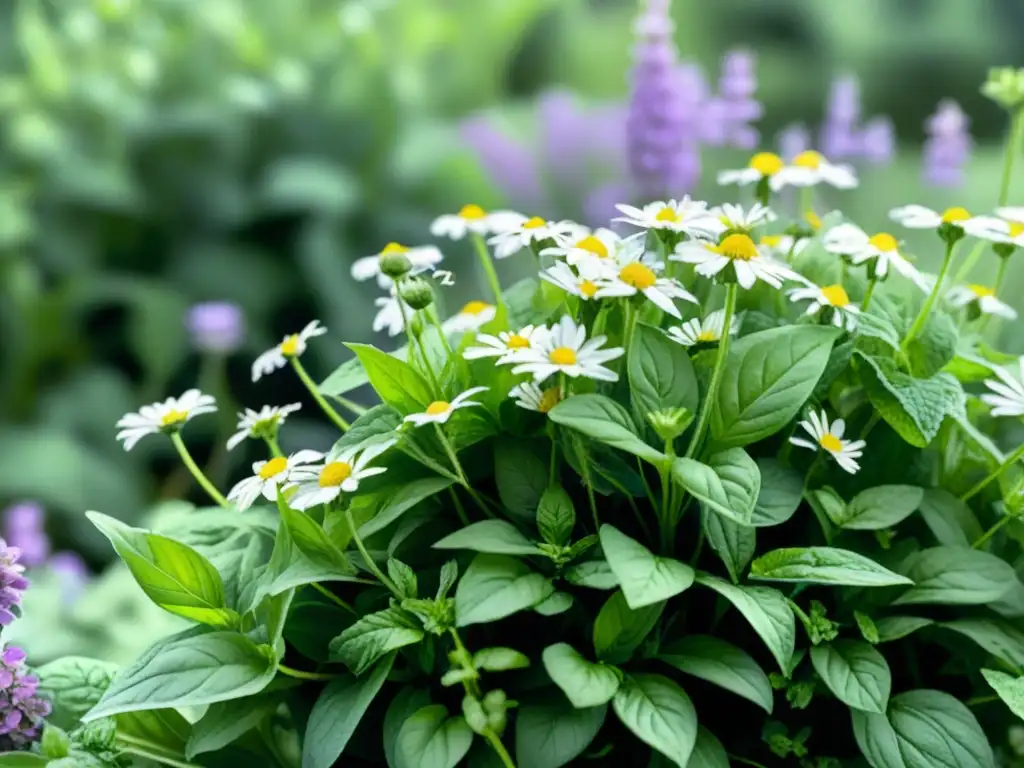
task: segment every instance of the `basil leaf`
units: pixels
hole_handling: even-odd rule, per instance
[[[661,647],[658,658],[683,672],[710,682],[749,700],[771,714],[773,710],[773,690],[768,677],[755,660],[744,651],[731,644],[710,636],[691,635]]]
[[[641,544],[605,523],[600,530],[600,539],[605,556],[621,587],[630,608],[634,609],[664,601],[688,589],[693,584],[694,572],[690,566],[672,559],[655,556]]]
[[[849,586],[878,587],[911,584],[911,580],[887,569],[870,559],[851,551],[829,547],[810,547],[806,548],[790,548],[775,550],[755,560],[751,566],[751,579],[761,580]]]

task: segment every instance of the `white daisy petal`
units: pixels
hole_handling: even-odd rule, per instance
[[[115,427],[120,430],[116,435],[116,439],[123,442],[124,451],[129,451],[145,436],[158,433],[172,434],[177,432],[194,417],[217,411],[214,398],[193,388],[188,390],[177,398],[173,397],[141,407],[138,412],[126,414],[116,422]]]

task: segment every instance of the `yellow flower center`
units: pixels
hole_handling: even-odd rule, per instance
[[[945,210],[942,216],[943,223],[951,223],[961,222],[971,218],[970,214],[964,207],[953,207]]]
[[[558,387],[551,387],[543,392],[538,405],[539,411],[542,413],[547,413],[558,404],[560,400]]]
[[[818,441],[821,447],[830,452],[836,453],[842,451],[842,444],[840,439],[831,433],[825,432]]]
[[[426,414],[431,415],[439,415],[447,412],[451,406],[449,402],[445,401],[434,401],[427,406]]]
[[[654,272],[646,266],[638,262],[633,262],[622,268],[619,273],[619,277],[621,281],[641,291],[646,290],[655,285],[657,278]]]
[[[977,284],[971,284],[968,286],[977,298],[991,297],[995,297],[995,291],[991,288]]]
[[[749,261],[758,258],[758,253],[757,248],[753,241],[748,235],[736,233],[725,237],[717,248],[717,252],[732,260]]]
[[[880,232],[869,238],[869,244],[883,252],[888,252],[895,251],[898,246],[897,240],[891,234]]]
[[[664,222],[676,223],[680,221],[680,215],[676,210],[669,206],[665,206],[655,215],[655,221]]]
[[[479,315],[492,306],[482,301],[471,301],[464,306],[461,311],[461,314]]]
[[[760,238],[760,244],[770,247],[775,248],[781,244],[782,236],[780,235],[765,235]]]
[[[486,211],[478,205],[472,204],[467,204],[461,208],[458,214],[459,217],[465,219],[477,220],[486,217]]]
[[[286,458],[282,457],[275,457],[265,463],[258,473],[259,477],[264,480],[268,480],[287,469],[288,463]]]
[[[298,353],[300,339],[298,334],[294,334],[285,338],[282,342],[279,347],[280,352],[286,357],[295,357]]]
[[[710,342],[718,340],[718,334],[712,329],[705,329],[700,331],[697,337],[697,341],[702,342]]]
[[[333,462],[326,465],[320,472],[318,482],[320,487],[335,487],[339,486],[352,475],[352,466],[345,462]]]
[[[813,211],[807,210],[804,214],[805,221],[816,231],[820,229],[822,225],[820,217]]]
[[[764,176],[772,176],[779,172],[784,166],[784,161],[777,154],[768,152],[762,152],[754,155],[749,162],[749,167]]]
[[[844,288],[840,285],[834,284],[821,289],[822,294],[825,299],[831,306],[841,308],[845,307],[851,303],[848,295]]]
[[[556,365],[567,366],[577,364],[576,352],[572,348],[566,347],[557,347],[550,352],[549,357],[550,362]]]
[[[527,348],[531,345],[528,339],[518,334],[512,334],[509,338],[506,345],[509,349],[520,349]]]
[[[607,258],[609,254],[606,245],[598,238],[592,235],[590,235],[576,242],[576,248],[586,251],[600,258]]]
[[[587,298],[593,298],[599,288],[595,283],[589,280],[584,280],[578,285],[581,295]]]
[[[546,225],[546,221],[540,217],[534,216],[522,224],[522,229],[535,229],[543,227]]]
[[[793,159],[793,164],[798,167],[814,170],[818,169],[825,158],[818,151],[809,150],[800,153]]]
[[[380,253],[381,256],[393,254],[403,254],[408,252],[409,248],[398,243],[394,242],[389,242]]]
[[[160,422],[162,427],[169,427],[182,424],[188,419],[188,412],[181,410],[174,410],[172,409],[162,416]]]
[[[1010,236],[1015,238],[1021,236],[1024,232],[1024,223],[1018,222],[1009,222],[1009,232]]]

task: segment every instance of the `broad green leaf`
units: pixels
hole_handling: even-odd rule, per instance
[[[649,413],[668,408],[685,408],[692,413],[696,413],[698,406],[698,386],[693,367],[684,347],[670,339],[659,329],[639,323],[630,346],[627,363],[627,373],[633,402],[642,419]]]
[[[560,403],[548,413],[549,418],[557,424],[576,430],[589,437],[610,446],[634,455],[660,467],[667,459],[663,453],[647,445],[638,435],[629,413],[620,405],[606,396],[595,394],[583,394],[570,397]]]
[[[402,415],[423,411],[434,400],[429,386],[420,373],[409,364],[370,345],[350,343],[346,344],[358,357],[370,383],[383,402],[391,406]]]
[[[711,420],[711,433],[716,445],[721,448],[744,446],[776,433],[794,418],[811,395],[828,362],[831,349],[838,332],[833,328],[811,325],[791,325],[750,334],[734,343],[729,351]]]
[[[686,768],[695,745],[698,726],[696,713],[688,696],[680,686],[668,678],[660,675],[644,674],[627,676],[613,699],[613,708],[620,721],[638,738],[669,759],[680,768]]]
[[[461,549],[494,554],[521,555],[536,555],[541,554],[536,544],[523,535],[516,527],[507,521],[493,519],[476,522],[449,535],[434,544],[435,549]]]
[[[1024,632],[1009,622],[1001,620],[971,619],[960,619],[940,624],[939,626],[959,633],[971,639],[988,652],[1005,663],[1011,668],[1019,672],[1024,671]]]
[[[750,524],[757,527],[764,527],[778,525],[789,520],[799,507],[802,498],[804,481],[803,476],[794,469],[783,464],[774,458],[764,457],[756,460],[761,479],[760,489],[754,507]]]
[[[45,768],[48,764],[52,764],[50,759],[39,754],[24,752],[6,752],[0,754],[0,768]]]
[[[537,526],[542,537],[547,543],[562,546],[566,545],[570,541],[576,518],[574,507],[571,499],[566,491],[558,485],[546,489],[541,497],[537,513]]]
[[[386,711],[383,722],[383,742],[386,761],[389,768],[394,768],[398,762],[396,757],[399,732],[407,719],[418,711],[431,703],[429,691],[406,686],[394,696]]]
[[[622,589],[629,607],[634,609],[664,601],[688,589],[693,584],[694,572],[690,566],[672,559],[655,556],[641,544],[610,525],[604,523],[600,530],[600,539],[605,556]]]
[[[542,458],[538,444],[526,440],[504,439],[496,442],[494,450],[494,475],[500,499],[512,518],[526,527],[533,528],[538,507],[548,486],[549,478],[549,468],[547,458]]]
[[[756,580],[790,582],[845,586],[878,587],[912,584],[912,580],[891,571],[863,555],[846,550],[829,547],[779,548],[756,559],[751,566],[751,578]]]
[[[302,768],[330,768],[341,755],[363,717],[386,680],[396,656],[392,653],[381,660],[374,668],[372,674],[361,680],[348,675],[333,680],[322,690],[310,713],[303,741]]]
[[[533,571],[525,564],[513,558],[501,555],[480,554],[475,557],[458,583],[455,596],[456,620],[457,626],[467,626],[472,624],[493,622],[534,606],[549,597],[555,590],[549,579]]]
[[[607,705],[576,709],[563,703],[521,706],[517,711],[516,722],[515,745],[517,765],[535,768],[560,768],[569,764],[583,753],[596,736],[604,723],[607,711]]]
[[[811,660],[817,674],[836,697],[851,708],[881,714],[885,714],[891,690],[891,673],[883,655],[865,641],[838,639],[831,643],[812,647],[810,651]]]
[[[713,637],[704,635],[689,635],[660,648],[658,658],[683,672],[710,682],[749,700],[771,714],[773,710],[773,690],[768,677],[755,660],[744,651],[731,644]]]
[[[385,404],[378,404],[359,416],[351,425],[349,430],[342,435],[334,444],[328,455],[328,461],[332,460],[347,450],[358,449],[376,443],[388,440],[392,440],[396,437],[395,432],[400,426],[402,422],[401,416],[392,408]]]
[[[375,515],[359,528],[359,533],[364,539],[382,530],[395,521],[404,513],[416,505],[450,487],[454,481],[443,477],[427,477],[400,483],[379,492],[371,497],[360,495],[353,502],[353,506],[365,504],[371,505]]]
[[[686,768],[730,768],[727,752],[717,737],[703,726],[699,726],[696,743]]]
[[[777,590],[764,587],[753,587],[734,585],[710,575],[698,572],[696,582],[713,589],[739,610],[768,647],[784,673],[788,674],[794,651],[796,636],[796,619],[784,595]]]
[[[92,707],[96,705],[115,676],[119,666],[110,662],[76,656],[68,656],[50,662],[34,670],[40,681],[39,690],[45,693],[52,705],[52,712],[47,721],[67,731],[77,726],[80,720]]]
[[[492,647],[477,651],[473,656],[473,666],[477,669],[488,671],[504,671],[525,668],[530,665],[530,659],[524,654],[508,647]]]
[[[878,340],[894,351],[899,351],[901,340],[900,331],[895,327],[892,320],[879,304],[874,304],[867,312],[863,312],[859,315],[856,331],[858,337],[865,337]]]
[[[551,616],[563,613],[571,608],[574,602],[574,597],[570,594],[565,592],[555,591],[549,596],[531,608],[536,612],[544,616]]]
[[[854,530],[879,530],[889,528],[903,521],[920,507],[924,494],[923,489],[914,486],[898,485],[888,485],[873,488],[860,492],[845,506],[844,515],[841,520],[833,520],[839,527]]]
[[[702,505],[701,512],[701,521],[707,542],[711,548],[720,558],[728,571],[732,582],[738,583],[743,572],[753,557],[756,546],[756,529],[752,527],[742,526],[723,516],[711,513]]]
[[[219,627],[232,627],[239,621],[239,615],[226,606],[224,585],[220,575],[211,563],[192,548],[173,539],[128,526],[115,519],[96,512],[86,512],[87,518],[109,539],[145,594],[164,610],[204,624]]]
[[[222,749],[243,736],[269,718],[281,704],[283,697],[279,694],[275,695],[268,693],[271,686],[261,694],[217,703],[209,706],[201,718],[194,723],[186,747],[186,757],[191,760],[197,755]]]
[[[906,353],[912,375],[923,379],[934,375],[944,368],[956,355],[959,339],[959,335],[956,323],[947,313],[933,310],[927,317],[923,328],[907,347]]]
[[[364,616],[346,629],[330,643],[331,658],[346,664],[354,675],[359,676],[383,657],[394,650],[420,642],[425,637],[424,632],[418,623],[405,613],[394,608],[390,608]]]
[[[406,720],[399,731],[395,753],[395,768],[454,768],[463,758],[471,747],[474,735],[463,717],[450,717],[447,708],[438,703],[421,708]]]
[[[823,487],[807,493],[807,500],[818,519],[823,531],[834,532],[830,524],[837,524],[846,518],[846,503],[834,489],[828,486]],[[835,534],[827,533],[827,537]]]
[[[573,585],[606,590],[615,589],[619,586],[617,578],[606,560],[594,560],[576,564],[566,569],[563,574],[566,581]]]
[[[921,604],[982,605],[997,600],[1010,589],[1016,577],[1013,567],[994,555],[981,551],[956,547],[937,547],[914,553],[902,564],[901,569],[915,585],[897,598],[893,604]]]
[[[144,760],[151,760],[161,764],[185,763],[187,745],[190,735],[191,726],[176,709],[165,708],[156,710],[138,711],[119,714],[116,718],[117,744],[126,752]]]
[[[596,654],[600,660],[613,664],[619,664],[628,660],[656,625],[664,607],[664,603],[646,606],[634,611],[628,607],[624,594],[619,589],[604,603],[593,625],[593,642]]]
[[[879,643],[890,642],[904,638],[916,631],[935,623],[933,619],[911,616],[889,616],[876,620],[875,624],[879,635]]]
[[[404,598],[415,599],[419,597],[418,586],[418,579],[414,570],[407,564],[393,557],[389,557],[386,564],[388,576],[394,583],[398,590]]]
[[[361,360],[357,357],[353,357],[334,370],[318,387],[321,393],[330,396],[341,396],[370,382]]]
[[[588,661],[567,643],[559,643],[546,648],[542,655],[544,666],[550,678],[562,690],[573,706],[580,709],[598,706],[610,702],[618,689],[622,679],[622,673],[615,667],[601,662],[595,663]]]
[[[951,547],[969,547],[982,535],[983,530],[970,508],[958,498],[946,490],[938,488],[931,488],[924,491],[923,498],[920,507],[920,514],[940,545]]]
[[[732,448],[710,456],[707,464],[683,457],[676,458],[672,464],[672,475],[682,487],[710,509],[741,525],[751,525],[754,507],[760,491],[760,473],[757,465],[742,448]]]
[[[1004,672],[982,668],[981,673],[1000,698],[1017,717],[1024,720],[1024,678],[1012,676]]]

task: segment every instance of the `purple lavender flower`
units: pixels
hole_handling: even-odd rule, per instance
[[[191,335],[194,347],[200,352],[222,354],[230,354],[239,348],[244,335],[244,318],[240,308],[231,302],[212,301],[197,304],[191,307],[186,314],[185,323]]]
[[[536,162],[529,148],[515,141],[496,127],[491,119],[484,115],[477,115],[468,118],[462,122],[459,132],[462,139],[473,150],[492,181],[500,186],[514,205],[525,210],[538,210],[545,207],[545,197]]]
[[[805,125],[798,123],[793,123],[782,129],[777,136],[777,142],[780,156],[787,161],[793,159],[801,153],[812,148],[810,133]]]
[[[585,170],[584,163],[585,139],[589,127],[571,92],[559,89],[546,92],[539,97],[538,101],[541,141],[544,152],[544,166],[560,182],[568,184],[580,179]]]
[[[50,702],[38,695],[39,678],[28,673],[24,665],[26,654],[22,649],[6,645],[0,658],[0,752],[25,750],[40,738],[44,719],[52,711]]]
[[[965,167],[970,155],[972,143],[969,131],[969,120],[956,101],[948,99],[941,101],[935,114],[927,119],[925,126],[928,137],[923,147],[925,181],[935,186],[954,187],[962,185],[964,181]]]
[[[760,134],[751,124],[763,115],[763,105],[754,98],[757,88],[755,68],[756,62],[753,53],[743,50],[735,50],[727,53],[723,59],[718,85],[718,95],[705,104],[706,124],[704,134],[705,142],[715,146],[723,145],[749,150],[759,146]]]
[[[33,502],[22,502],[9,507],[3,514],[4,539],[21,551],[20,564],[30,567],[40,565],[45,562],[50,553],[51,545],[45,530],[45,512],[40,504]]]
[[[49,568],[57,578],[60,588],[61,598],[64,605],[71,605],[75,603],[90,580],[90,573],[86,564],[79,554],[71,551],[62,551],[53,554],[48,563]]]
[[[23,576],[24,566],[18,562],[21,554],[18,548],[9,546],[0,538],[0,626],[5,626],[13,622],[16,616],[12,609],[15,605],[20,605],[22,594],[29,585],[28,580]]]
[[[859,157],[861,144],[858,128],[861,110],[860,85],[858,79],[852,75],[844,75],[834,79],[831,87],[826,110],[826,117],[820,132],[819,143],[821,150],[827,157],[835,159],[854,158]]]

